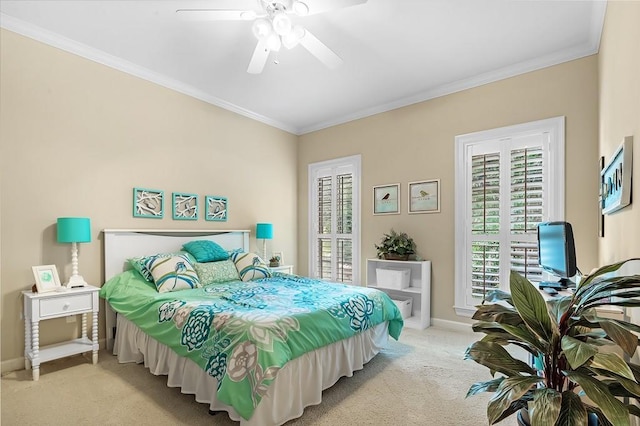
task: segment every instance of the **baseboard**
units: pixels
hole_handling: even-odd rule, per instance
[[[25,369],[25,359],[26,358],[22,357],[17,358],[0,362],[0,374],[5,375],[3,374],[7,373],[14,371],[21,370]],[[98,340],[99,348],[103,349],[106,347],[104,338]]]
[[[19,358],[3,361],[0,364],[0,370],[3,375],[10,372],[25,369],[24,362],[24,356]]]
[[[471,326],[473,324],[469,323],[447,320],[436,318],[431,318],[431,325],[440,328],[447,329],[453,331],[467,333],[473,333]]]

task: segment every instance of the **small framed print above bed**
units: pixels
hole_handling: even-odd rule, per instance
[[[227,221],[228,215],[228,201],[226,197],[216,196],[205,196],[205,220],[210,221]]]
[[[172,193],[173,209],[173,220],[198,220],[198,197],[196,194],[180,193]]]
[[[141,218],[163,218],[164,214],[164,191],[151,189],[139,188],[133,188],[133,216]]]

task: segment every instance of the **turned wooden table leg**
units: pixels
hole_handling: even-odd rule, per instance
[[[32,368],[32,375],[34,382],[39,380],[40,367],[39,350],[39,321],[33,321],[31,325],[32,349],[32,362],[31,360]]]
[[[25,328],[25,347],[24,356],[25,366],[25,370],[31,369],[31,363],[29,359],[30,354],[31,350],[31,325],[30,321],[25,318],[24,322]]]
[[[92,320],[92,332],[93,350],[92,361],[95,365],[98,361],[98,312],[94,310]]]

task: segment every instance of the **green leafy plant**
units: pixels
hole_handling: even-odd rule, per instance
[[[271,257],[269,261],[270,265],[271,266],[276,267],[274,266],[279,266],[280,262],[280,256],[275,255]]]
[[[407,257],[410,255],[415,253],[416,249],[416,245],[412,238],[403,232],[398,233],[392,229],[389,233],[385,234],[380,244],[376,246],[378,258],[385,258],[389,255],[403,257]]]
[[[468,347],[464,357],[489,368],[494,379],[473,384],[466,397],[484,392],[494,392],[487,406],[488,424],[494,424],[523,409],[527,409],[532,426],[569,425],[587,425],[588,415],[597,416],[599,425],[625,426],[630,424],[629,415],[640,417],[640,409],[628,400],[640,401],[640,366],[629,361],[638,345],[639,326],[627,321],[600,317],[595,308],[605,305],[624,307],[640,307],[640,275],[616,276],[612,274],[628,261],[640,259],[630,259],[625,261],[602,267],[581,279],[572,295],[546,301],[535,286],[519,274],[512,272],[510,278],[510,294],[496,289],[487,295],[486,304],[479,305],[473,318],[478,321],[473,325],[473,331],[484,333],[484,337]],[[513,344],[527,351],[535,359],[533,365],[515,358],[503,347]]]

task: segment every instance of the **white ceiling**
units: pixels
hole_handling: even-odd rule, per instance
[[[249,21],[185,21],[177,16],[176,9],[210,9],[233,5],[238,9],[252,8],[257,0],[100,1],[4,0],[0,4],[0,26],[14,31],[296,134],[301,134],[566,61],[597,53],[606,7],[605,1],[426,0],[369,0],[365,3],[320,14],[294,18],[341,57],[345,63],[335,69],[327,68],[301,46],[279,50],[277,66],[270,59],[261,75],[247,74],[246,69],[256,44]],[[324,0],[304,0],[310,5]]]

